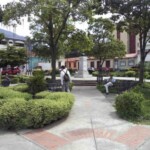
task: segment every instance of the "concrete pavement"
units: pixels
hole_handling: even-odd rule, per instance
[[[114,106],[115,95],[111,94],[107,96],[99,92],[95,87],[91,86],[83,86],[81,87],[74,87],[72,92],[75,96],[76,99],[72,110],[67,118],[44,128],[35,130],[23,130],[15,132],[10,132],[0,131],[0,150],[44,150],[42,149],[51,150],[150,150],[150,126],[134,124],[121,119],[117,115]]]

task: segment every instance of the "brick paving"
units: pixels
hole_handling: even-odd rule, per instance
[[[54,150],[61,149],[66,150],[67,145],[70,149],[83,144],[87,140],[88,142],[92,139],[95,143],[94,148],[92,147],[95,150],[97,144],[99,148],[106,145],[105,150],[109,150],[112,143],[113,143],[117,150],[119,150],[121,144],[124,148],[124,150],[136,150],[142,147],[146,141],[150,140],[150,126],[145,126],[133,124],[128,122],[121,119],[115,115],[115,111],[112,105],[114,101],[114,97],[110,95],[106,97],[98,93],[94,88],[88,87],[80,87],[80,89],[75,89],[74,93],[76,97],[76,104],[73,108],[71,114],[65,122],[52,128],[43,130],[33,130],[32,132],[28,132],[22,135],[26,138],[40,146],[45,148],[47,150]],[[90,122],[91,118],[95,118],[93,119],[98,121],[96,122]],[[82,150],[89,150],[88,144],[92,143],[87,143],[87,147]],[[147,146],[146,149],[141,150],[150,150]],[[102,146],[100,142],[103,142]],[[74,120],[79,119],[76,121]],[[77,150],[79,149],[74,149]],[[102,149],[97,149],[100,150]]]
[[[124,144],[129,146],[130,147],[135,149],[136,148],[143,143],[146,139],[150,138],[150,128],[140,127],[141,126],[136,126],[129,129],[129,130],[120,136],[116,138],[116,141]]]
[[[24,137],[25,137],[30,140],[34,142],[48,150],[54,150],[59,147],[64,146],[62,145],[68,144],[68,141],[63,138],[62,138],[58,136],[43,130],[34,130],[36,131],[29,132],[25,134],[24,133]]]
[[[27,138],[48,150],[57,150],[57,148],[81,139],[93,138],[94,135],[97,138],[109,139],[109,140],[117,142],[125,145],[132,149],[135,149],[142,144],[145,140],[150,138],[150,128],[148,128],[140,126],[136,126],[129,128],[129,129],[120,135],[117,131],[104,129],[100,128],[94,129],[92,132],[92,129],[87,129],[89,128],[74,130],[63,133],[61,133],[62,137],[58,136],[46,131],[47,130],[37,130],[30,132],[25,133],[23,136]]]

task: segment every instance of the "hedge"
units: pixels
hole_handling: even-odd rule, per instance
[[[26,93],[22,93],[17,91],[13,91],[12,89],[6,88],[2,88],[1,86],[0,91],[0,126],[1,128],[10,129],[33,128],[37,128],[42,127],[51,123],[52,122],[67,116],[71,109],[74,101],[74,96],[70,93],[63,92],[53,93],[46,91],[38,93],[37,94],[34,99],[32,99],[30,94]],[[8,94],[6,94],[6,89],[7,91]]]
[[[115,107],[117,111],[117,112],[121,118],[123,118],[131,120],[136,120],[136,119],[141,117],[143,112],[142,111],[142,103],[144,100],[144,98],[142,94],[140,93],[136,93],[132,91],[129,91],[125,92],[116,97],[115,106]]]

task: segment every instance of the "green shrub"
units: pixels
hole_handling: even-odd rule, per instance
[[[34,77],[35,76],[40,76],[44,78],[45,74],[44,71],[43,71],[40,69],[34,69],[32,73]]]
[[[10,100],[3,104],[0,108],[0,127],[2,128],[11,129],[22,128],[26,126],[26,111],[27,113],[26,101],[22,99],[12,99],[14,100]]]
[[[97,77],[99,73],[98,71],[94,71],[93,73],[92,71],[92,75]]]
[[[9,88],[1,87],[0,88],[0,101],[9,99],[13,99],[17,97],[18,98],[25,98],[23,99],[28,100],[32,98],[30,94],[26,93],[22,93],[18,91],[15,91]]]
[[[61,99],[57,101],[52,101],[47,99],[40,100],[40,99],[38,100],[30,101],[30,112],[29,110],[27,117],[28,115],[28,125],[33,128],[37,128],[42,127],[47,124],[48,124],[65,116],[68,115],[68,114],[70,110],[72,105],[69,105],[66,101],[65,103],[65,99]]]
[[[28,82],[30,77],[28,76],[19,76],[19,82],[22,83],[27,83]]]
[[[116,108],[118,115],[119,113],[119,116],[126,119],[130,119],[135,120],[141,116],[142,114],[142,104],[141,106],[143,99],[144,101],[144,98],[142,94],[133,92],[134,91],[128,91],[130,92],[125,92],[122,94],[120,94],[117,98],[116,96],[115,107]]]
[[[127,71],[126,73],[125,71],[125,76],[130,77],[135,77],[136,73],[135,71]]]
[[[74,96],[70,93],[62,92],[54,93],[43,91],[45,92],[38,93],[36,97],[36,99],[32,100],[26,101],[22,95],[22,98],[9,98],[1,105],[0,106],[0,127],[3,128],[9,129],[28,128],[38,128],[48,124],[63,117],[67,116],[69,112],[72,107],[74,100]]]
[[[27,92],[29,91],[28,85],[26,84],[19,84],[15,86],[13,86],[10,88],[14,90],[14,91]]]
[[[142,107],[143,105],[142,109],[143,107],[143,111],[144,115],[143,113],[143,118],[147,120],[150,120],[150,100],[146,100],[142,102]]]
[[[150,79],[150,74],[146,76],[146,79]]]
[[[71,82],[69,84],[69,90],[72,91],[74,84],[75,83]]]
[[[46,81],[45,81],[43,76],[39,74],[37,75],[36,75],[30,78],[28,84],[27,82],[29,89],[29,91],[32,95],[34,99],[35,94],[41,91],[44,91],[46,88]]]
[[[15,84],[19,83],[19,77],[13,77],[15,78],[11,78],[11,84]]]
[[[72,99],[74,99],[74,98],[71,93],[61,92],[56,92],[42,91],[44,92],[37,93],[35,96],[36,99],[47,99],[56,101],[62,99],[62,98],[67,100],[68,102],[72,104]]]

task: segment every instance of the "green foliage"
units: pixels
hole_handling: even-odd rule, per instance
[[[2,33],[0,33],[0,41],[5,38],[4,34]]]
[[[29,76],[25,76],[21,75],[19,77],[19,82],[22,83],[27,83],[28,82],[30,77]]]
[[[60,57],[59,56],[65,52],[66,48],[66,44],[74,31],[76,31],[74,23],[76,21],[84,21],[90,18],[92,14],[92,2],[88,0],[81,1],[75,0],[61,0],[53,1],[41,0],[37,1],[37,0],[28,1],[28,3],[23,3],[25,2],[20,0],[19,2],[15,2],[7,4],[4,11],[4,20],[7,25],[11,20],[15,21],[20,22],[21,17],[24,16],[28,15],[28,21],[32,23],[30,27],[32,31],[33,35],[33,40],[27,42],[32,42],[32,43],[37,46],[35,48],[37,53],[41,56],[49,60],[51,60],[52,64],[52,79],[55,80],[56,74],[55,75],[56,63],[56,59]],[[89,44],[86,43],[85,46],[80,40],[81,48],[82,50],[89,49]],[[71,44],[79,48],[80,50],[80,45]],[[89,40],[85,38],[85,42]],[[75,39],[73,42],[77,42]],[[32,14],[34,15],[29,15]],[[34,16],[33,18],[31,17]]]
[[[20,98],[21,99],[17,98],[19,99],[15,99],[8,101],[1,106],[0,109],[0,127],[8,129],[21,128],[25,127],[26,125],[26,112],[28,111],[27,108],[27,102],[24,100]]]
[[[76,49],[80,50],[81,53],[88,51],[90,51],[93,46],[93,43],[91,38],[87,36],[85,32],[81,30],[76,30],[78,31],[72,32],[70,35],[70,39],[69,37],[67,44],[66,42],[66,46],[69,51],[72,50]]]
[[[0,6],[0,22],[4,21],[3,20],[3,16],[4,14],[3,13],[2,6]],[[1,39],[1,38],[0,37],[0,39]]]
[[[19,83],[19,77],[13,77],[15,78],[11,78],[11,84],[15,84]]]
[[[71,82],[69,84],[69,90],[72,91],[74,84],[75,83]]]
[[[98,59],[99,60],[101,65],[103,65],[103,62],[107,59],[112,59],[116,57],[121,57],[125,55],[125,46],[122,41],[116,40],[115,39],[112,35],[115,28],[114,29],[114,25],[109,19],[97,18],[99,19],[94,19],[88,23],[90,23],[89,29],[90,35],[90,36],[93,40],[94,44],[92,51],[89,52],[89,55],[91,55]]]
[[[0,127],[3,128],[8,129],[29,128],[38,128],[48,124],[63,117],[67,116],[72,106],[74,101],[74,97],[72,94],[64,92],[53,93],[45,91],[37,94],[36,99],[32,100],[30,95],[30,100],[25,100],[26,98],[25,94],[11,90],[9,88],[9,92],[11,91],[10,95],[7,96],[7,98],[2,104],[2,101],[0,101]],[[1,88],[0,90],[2,91],[1,95],[2,99],[1,100],[5,97],[6,99],[6,93],[4,96],[5,88]],[[17,96],[16,93],[21,93],[19,94],[23,96],[15,98],[11,95],[13,95]]]
[[[14,90],[14,91],[27,92],[29,91],[28,85],[26,84],[19,84],[15,86],[13,86],[10,88]]]
[[[29,90],[29,91],[33,96],[34,97],[36,93],[41,92],[39,91],[44,91],[46,88],[46,83],[42,74],[40,72],[40,75],[38,71],[38,74],[34,73],[36,74],[32,77],[30,77],[30,78],[27,84],[28,84]]]
[[[144,101],[143,101],[142,105],[143,107],[142,106],[143,110],[143,120],[149,120],[150,122],[150,100],[146,100]]]
[[[5,49],[0,51],[0,67],[6,67],[8,64],[12,66],[12,67],[15,66],[19,66],[25,64],[27,62],[27,58],[26,51],[24,48],[17,48],[10,46],[11,47],[7,47],[6,51]]]
[[[127,92],[125,92],[116,97],[115,106],[115,107],[117,111],[117,112],[121,118],[129,119],[133,120],[137,120],[136,119],[141,117],[142,115],[142,101],[144,101],[144,98],[142,94],[133,92],[131,91]]]
[[[93,77],[94,76],[98,76],[99,72],[97,71],[93,71],[95,72],[92,72]]]
[[[4,100],[11,99],[13,99],[17,97],[18,98],[22,98],[22,97],[26,100],[27,100],[31,99],[31,95],[27,93],[22,93],[17,91],[13,91],[11,88],[1,87],[0,88],[0,102]]]
[[[40,76],[44,78],[45,74],[43,73],[45,72],[40,69],[34,69],[32,73],[34,77],[35,76]]]
[[[128,1],[117,1],[117,4],[115,1],[110,5],[106,7],[111,9],[108,11],[111,11],[113,15],[112,16],[112,20],[117,22],[117,29],[120,30],[125,30],[130,34],[134,34],[139,36],[140,49],[140,53],[142,57],[140,57],[140,63],[139,78],[139,82],[142,83],[143,83],[144,76],[144,72],[143,68],[144,68],[145,59],[150,50],[147,50],[146,46],[148,41],[149,41],[150,35],[149,36],[150,26],[150,18],[149,20],[150,14],[150,9],[149,11],[150,1],[148,0],[132,0]],[[122,18],[124,19],[119,19]]]
[[[130,77],[135,77],[136,73],[135,71],[127,71],[126,73],[125,71],[125,76]]]

